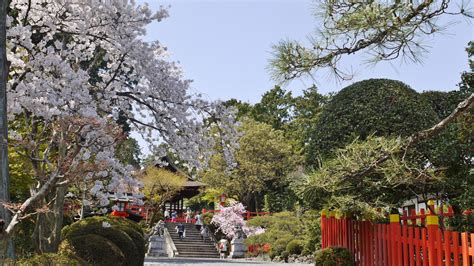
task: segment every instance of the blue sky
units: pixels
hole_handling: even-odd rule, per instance
[[[312,0],[162,0],[139,0],[138,3],[148,2],[154,11],[161,5],[170,7],[170,17],[161,22],[149,25],[146,40],[158,40],[166,45],[171,53],[171,59],[179,61],[184,70],[186,78],[194,80],[193,91],[202,93],[211,100],[235,98],[254,103],[258,101],[263,93],[273,87],[275,82],[271,80],[268,69],[268,61],[271,57],[271,46],[280,40],[288,38],[303,41],[315,30],[316,20],[312,15],[313,7]],[[464,50],[469,40],[474,40],[474,26],[464,20],[450,27],[444,34],[426,40],[425,44],[430,46],[429,54],[425,55],[423,64],[404,63],[399,61],[368,66],[362,63],[364,58],[360,56],[352,56],[345,59],[344,65],[354,71],[356,75],[353,81],[340,83],[324,72],[315,76],[315,82],[322,93],[337,91],[355,81],[364,79],[381,77],[401,80],[419,91],[426,90],[447,90],[454,89],[459,81],[460,72],[467,69],[467,56]],[[307,80],[296,80],[285,87],[298,95],[303,88],[309,87],[314,81]]]

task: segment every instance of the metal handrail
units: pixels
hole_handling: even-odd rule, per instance
[[[216,248],[217,251],[219,251],[218,244],[217,246],[218,242],[217,239],[215,237],[214,233],[212,233],[209,227],[207,226],[209,225],[204,224],[203,226],[205,227],[208,233],[208,235],[210,239],[213,243],[215,248]]]

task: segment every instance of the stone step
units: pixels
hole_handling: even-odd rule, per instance
[[[185,227],[185,237],[182,239],[179,238],[179,234],[177,233],[175,228],[178,223],[167,223],[166,226],[173,242],[178,251],[178,257],[184,257],[207,258],[218,258],[219,254],[216,248],[207,236],[206,241],[203,241],[200,232],[194,224],[184,223],[183,224]]]
[[[200,231],[196,230],[188,229],[185,230],[187,233],[200,234]],[[179,233],[174,229],[170,229],[172,230],[167,230],[171,233],[177,233],[175,234]]]
[[[201,235],[199,234],[194,234],[186,232],[185,234],[187,237],[191,237],[192,235],[192,237],[201,238]],[[175,236],[177,237],[180,235],[177,233],[170,233],[171,236]]]
[[[202,240],[201,236],[192,236],[186,235],[182,238],[189,239],[199,240],[203,241]],[[178,239],[180,238],[179,235],[171,235],[171,238],[174,239]],[[205,239],[209,239],[208,237]]]
[[[197,239],[202,240],[202,237],[200,236],[195,236],[186,234],[185,233],[184,238],[193,239]],[[173,238],[177,238],[176,239],[180,238],[178,234],[174,235],[170,235],[172,234],[169,235]],[[208,237],[205,238],[209,239]]]
[[[202,246],[192,245],[194,246],[186,245],[179,245],[175,244],[176,248],[179,250],[207,250],[216,251],[216,248],[212,246]]]
[[[193,246],[187,247],[179,246],[181,247],[176,246],[179,252],[186,251],[202,251],[217,252],[217,249],[213,247],[203,247]]]
[[[182,224],[186,227],[184,228],[196,228],[197,226],[198,225],[188,223],[184,223]],[[174,228],[180,223],[168,223],[165,225],[169,228]]]
[[[206,259],[217,259],[221,256],[217,255],[211,255],[213,256],[209,255],[178,255],[175,257],[182,258],[189,258]],[[186,265],[190,265],[192,264],[188,264]]]
[[[182,252],[178,252],[178,257],[219,257],[219,253],[217,252]]]
[[[180,249],[182,250],[178,250],[179,255],[180,254],[191,253],[201,253],[205,254],[210,253],[217,253],[217,251],[216,250],[208,249],[199,250],[195,249]]]
[[[175,245],[179,243],[180,245],[197,246],[214,246],[211,242],[207,242],[197,241],[188,240],[182,239],[184,240],[176,239],[172,241],[176,244]]]
[[[184,240],[191,240],[203,242],[202,238],[198,237],[200,238],[196,238],[185,236],[187,237],[183,237]],[[177,237],[172,237],[173,240],[180,240],[180,237],[176,236]]]

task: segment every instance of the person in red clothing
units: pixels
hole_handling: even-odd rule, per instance
[[[225,238],[220,240],[218,246],[221,260],[222,259],[224,259],[226,255],[227,251],[227,248],[228,242]]]

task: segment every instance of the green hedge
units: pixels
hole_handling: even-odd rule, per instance
[[[315,265],[320,266],[351,266],[355,265],[353,256],[349,250],[345,248],[339,247],[330,247],[325,249],[318,251],[315,256]]]

